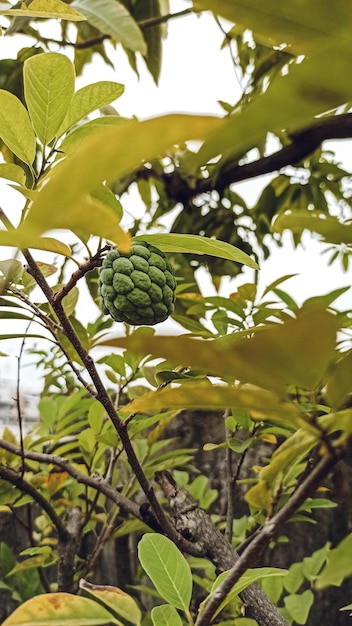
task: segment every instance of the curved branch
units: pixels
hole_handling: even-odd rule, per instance
[[[280,529],[292,516],[296,512],[306,499],[314,493],[321,483],[338,461],[342,459],[347,453],[347,446],[346,449],[335,450],[333,454],[328,452],[313,469],[307,477],[296,490],[290,498],[274,516],[266,521],[263,527],[253,539],[232,567],[223,583],[219,586],[206,604],[203,611],[199,615],[194,626],[208,626],[211,622],[213,616],[233,586],[246,571],[257,563],[259,558],[271,541],[277,534]],[[260,616],[254,615],[255,620]],[[270,626],[271,622],[267,624]]]
[[[186,205],[197,196],[214,191],[221,193],[224,189],[233,183],[239,182],[280,170],[288,165],[295,165],[309,156],[325,141],[335,139],[345,139],[352,138],[352,113],[347,113],[317,120],[308,127],[289,133],[290,143],[268,156],[263,157],[249,163],[239,164],[228,161],[217,171],[215,176],[204,178],[192,179],[191,183],[177,169],[170,173],[160,173],[149,167],[143,167],[135,171],[134,176],[129,179],[127,189],[133,182],[154,178],[161,181],[165,187],[167,195],[175,201]]]
[[[11,468],[0,465],[0,477],[18,488],[22,492],[30,495],[37,504],[45,511],[55,527],[60,538],[65,538],[67,534],[66,526],[45,497],[30,483],[24,479],[22,475],[21,475]],[[24,452],[18,446],[16,455],[20,456],[25,456]]]

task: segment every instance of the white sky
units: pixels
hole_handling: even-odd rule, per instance
[[[200,17],[190,16],[169,21],[168,37],[164,44],[163,67],[159,87],[155,86],[152,79],[141,61],[139,81],[128,65],[125,56],[120,50],[116,51],[110,46],[111,54],[114,58],[115,70],[108,67],[96,54],[93,64],[86,68],[83,77],[76,82],[78,87],[96,80],[113,80],[125,84],[125,93],[115,104],[119,113],[128,117],[135,115],[141,119],[169,112],[181,112],[211,114],[222,114],[222,110],[217,101],[221,100],[234,103],[239,95],[239,86],[228,50],[220,50],[223,36],[209,13]],[[338,264],[328,268],[326,264],[326,256],[321,257],[322,244],[307,236],[305,248],[294,250],[287,235],[283,249],[274,248],[272,256],[261,264],[260,288],[264,289],[270,282],[285,274],[299,274],[283,286],[300,303],[309,296],[325,293],[340,286],[346,286],[352,284],[352,269],[345,275]],[[0,58],[15,57],[20,46],[31,46],[31,40],[23,37],[21,45],[17,34],[13,39],[0,38]],[[253,204],[263,185],[263,179],[258,179],[238,184],[235,189],[249,204]],[[348,168],[352,141],[331,142],[344,166]],[[224,283],[223,295],[236,291],[238,286],[253,279],[253,273],[249,270],[236,279]],[[0,358],[0,377],[15,376],[15,358]],[[184,9],[189,4],[181,0],[173,0],[171,4],[172,12]],[[202,284],[204,295],[214,295],[214,290],[210,282],[204,278]],[[337,302],[343,308],[350,308],[351,298],[349,292]],[[0,349],[16,355],[15,343],[5,342]],[[8,258],[8,250],[0,249],[0,258]],[[13,191],[7,197],[12,204],[17,201]],[[5,322],[1,322],[1,333],[9,331]],[[158,327],[159,332],[168,332],[165,323]],[[4,184],[1,184],[2,203],[6,209],[4,197]]]

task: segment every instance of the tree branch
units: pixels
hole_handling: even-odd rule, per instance
[[[197,196],[214,191],[222,193],[224,189],[233,183],[239,182],[280,170],[288,165],[295,165],[309,156],[326,140],[352,138],[352,113],[347,113],[317,120],[308,127],[289,133],[290,143],[272,154],[258,159],[249,163],[240,164],[234,163],[230,160],[217,170],[216,175],[205,178],[192,179],[191,183],[177,169],[169,173],[159,173],[149,167],[143,167],[135,171],[133,178],[129,179],[126,191],[132,182],[154,178],[161,181],[165,187],[167,195],[175,201],[186,205]]]
[[[220,571],[225,571],[231,568],[240,558],[236,551],[226,539],[222,533],[215,527],[209,515],[202,509],[198,505],[188,492],[177,485],[168,471],[162,471],[155,474],[155,479],[162,489],[169,502],[176,528],[188,537],[202,545],[206,556]],[[287,626],[286,622],[279,613],[276,607],[269,599],[259,585],[254,583],[241,593],[241,597],[248,607],[251,615],[256,619],[261,626]],[[203,626],[211,624],[210,617],[207,621],[201,622]]]
[[[293,494],[287,502],[272,518],[266,521],[263,527],[244,551],[231,568],[228,575],[224,581],[216,590],[205,606],[203,611],[198,616],[195,626],[208,626],[216,611],[233,586],[247,569],[255,565],[265,549],[281,528],[293,515],[308,497],[312,495],[337,462],[347,454],[347,449],[336,450],[334,454],[328,453],[324,456]],[[273,621],[267,621],[260,606],[260,615],[252,614],[261,626],[271,626]],[[248,598],[248,604],[253,612],[254,595],[253,598]],[[244,592],[240,595],[244,598]]]
[[[0,465],[0,477],[14,485],[22,492],[30,495],[33,499],[42,509],[46,513],[56,529],[60,538],[66,537],[66,526],[45,497],[30,483],[24,479],[22,475],[19,474],[11,468]],[[21,448],[18,448],[18,456],[22,455]]]

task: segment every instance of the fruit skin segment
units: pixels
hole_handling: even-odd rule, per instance
[[[116,321],[123,322],[133,325],[154,325],[166,320],[173,313],[175,298],[176,281],[173,268],[162,251],[148,243],[143,241],[139,241],[133,244],[129,253],[123,253],[116,249],[110,250],[103,261],[99,274],[99,292],[101,307],[104,314],[109,315]]]

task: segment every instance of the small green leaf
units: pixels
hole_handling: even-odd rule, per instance
[[[284,576],[287,574],[287,570],[276,568],[264,567],[260,568],[248,569],[245,574],[243,574],[228,594],[217,610],[215,614],[216,615],[230,602],[251,584],[262,578],[265,578],[275,576]],[[229,572],[227,571],[221,573],[214,582],[212,588],[211,593],[215,592],[221,584],[227,577]]]
[[[31,57],[25,61],[23,73],[25,98],[36,134],[43,145],[47,145],[55,136],[66,114],[74,93],[75,74],[73,65],[65,55],[52,52],[47,52]]]
[[[9,163],[0,163],[0,178],[4,178],[12,181],[17,183],[21,185],[25,185],[26,180],[26,176],[25,172],[22,167],[15,164]]]
[[[74,0],[71,6],[78,9],[87,19],[92,25],[102,33],[110,35],[111,38],[119,42],[125,47],[131,50],[145,55],[147,51],[146,44],[141,30],[124,5],[116,0],[100,0],[99,3],[94,0]]]
[[[302,625],[306,624],[309,613],[314,601],[314,597],[313,592],[309,589],[301,594],[293,594],[285,597],[284,600],[285,605],[291,617],[297,624]]]
[[[153,608],[151,612],[151,616],[152,620],[154,626],[182,626],[182,621],[175,607],[170,605],[162,605]]]
[[[10,92],[5,90],[0,90],[0,136],[4,142],[12,152],[24,162],[31,166],[35,157],[36,143],[35,135],[27,111],[20,100]]]
[[[138,555],[142,566],[152,581],[161,596],[170,604],[174,607],[183,610],[188,610],[192,592],[192,576],[190,568],[186,560],[172,541],[161,535],[154,533],[147,533],[142,538],[138,545]]]
[[[255,269],[259,269],[257,263],[241,250],[226,242],[199,236],[193,235],[169,233],[163,234],[148,234],[134,238],[137,242],[139,238],[156,246],[160,249],[166,252],[177,252],[199,254],[205,254],[241,263]]]
[[[351,557],[352,549],[352,533],[349,533],[338,545],[335,549],[330,550],[327,555],[327,562],[321,573],[316,580],[315,584],[315,588],[319,590],[331,585],[340,586],[345,578],[352,576],[352,561]]]
[[[122,84],[110,81],[98,81],[98,82],[85,86],[77,91],[74,95],[68,110],[58,133],[59,136],[85,117],[90,113],[109,104],[123,94],[125,88]]]

